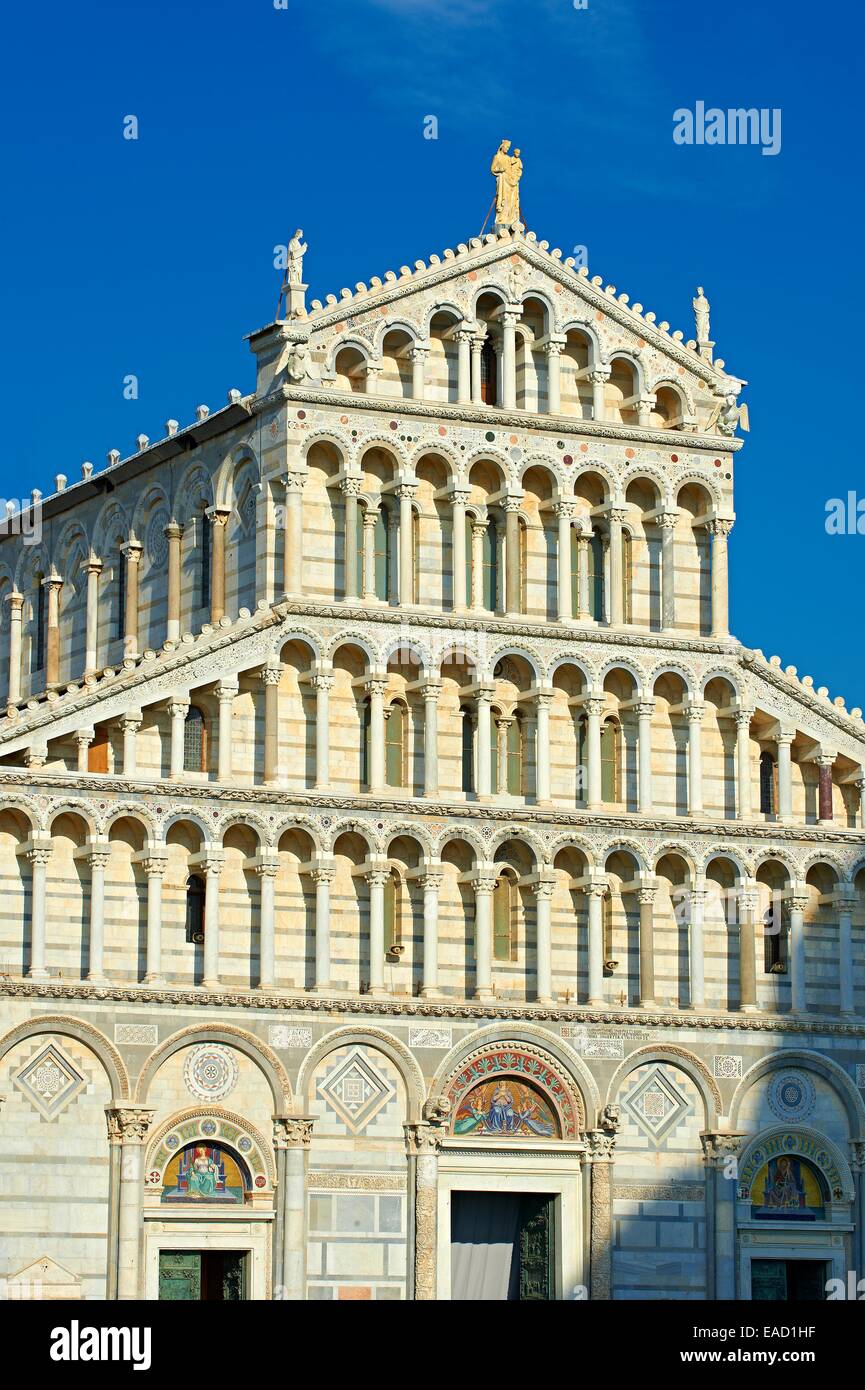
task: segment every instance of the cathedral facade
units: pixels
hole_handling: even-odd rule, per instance
[[[0,1277],[6,1297],[217,1299],[805,1299],[865,1268],[865,829],[865,729],[860,711],[730,635],[726,581],[742,384],[715,355],[702,291],[692,341],[515,224],[306,306],[300,233],[292,244],[283,316],[250,336],[257,386],[136,449],[39,500],[39,533],[21,534],[10,516],[0,547],[0,1184]]]

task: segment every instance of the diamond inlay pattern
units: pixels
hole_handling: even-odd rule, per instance
[[[16,1074],[13,1079],[16,1086],[45,1120],[54,1120],[75,1098],[86,1085],[86,1080],[78,1071],[70,1059],[58,1044],[52,1043],[40,1048]]]
[[[396,1094],[393,1086],[375,1066],[368,1055],[359,1049],[354,1049],[325,1077],[317,1089],[327,1105],[353,1133],[360,1133],[370,1121]]]
[[[623,1104],[642,1132],[656,1144],[689,1113],[689,1100],[660,1068],[656,1067],[639,1079],[634,1087],[623,1099]]]

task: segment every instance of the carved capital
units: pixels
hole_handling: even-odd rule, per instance
[[[273,1139],[274,1147],[283,1149],[296,1148],[308,1149],[310,1146],[314,1121],[313,1117],[288,1115],[274,1117],[273,1124]]]
[[[106,1107],[107,1128],[109,1141],[117,1143],[142,1143],[145,1139],[156,1112],[152,1109],[130,1105],[114,1106]]]

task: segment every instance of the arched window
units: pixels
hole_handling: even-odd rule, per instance
[[[474,764],[474,738],[473,715],[471,709],[467,706],[461,706],[460,710],[461,726],[461,784],[463,793],[472,793],[475,789]]]
[[[384,887],[384,936],[385,952],[390,953],[402,946],[403,881],[397,871],[392,868]]]
[[[775,974],[786,974],[788,969],[788,941],[789,921],[783,904],[779,897],[773,895],[770,905],[763,914],[764,972]]]
[[[201,511],[196,518],[197,525],[200,529],[199,561],[198,582],[200,607],[205,608],[210,607],[211,597],[211,522],[205,511]]]
[[[203,878],[193,873],[188,879],[186,887],[186,905],[185,928],[186,942],[201,944],[204,940],[205,902],[205,884]]]
[[[489,517],[482,549],[483,578],[482,587],[484,608],[494,612],[498,605],[499,573],[499,529],[495,518]]]
[[[46,625],[46,592],[43,582],[44,575],[40,572],[34,576],[35,593],[32,600],[33,604],[34,624],[31,645],[31,673],[41,672],[45,663]]]
[[[617,720],[609,718],[604,721],[601,731],[601,795],[604,802],[613,803],[620,800],[620,776],[619,772],[620,728]]]
[[[490,340],[486,339],[482,345],[480,362],[481,374],[481,399],[483,403],[490,405],[496,405],[498,396],[497,383],[497,357],[494,346]]]
[[[125,635],[126,581],[127,577],[126,568],[126,559],[121,545],[118,545],[116,565],[117,569],[116,580],[116,605],[114,617],[115,621],[115,639],[122,640]]]
[[[206,723],[202,710],[191,704],[186,715],[184,727],[184,770],[188,772],[206,771]]]
[[[767,751],[763,751],[760,756],[759,766],[760,778],[760,812],[769,815],[775,814],[777,805],[776,794],[776,761],[773,755]]]
[[[385,722],[386,781],[388,786],[402,788],[406,786],[407,760],[407,709],[401,701],[395,700],[386,713]]]
[[[497,961],[511,961],[517,958],[516,886],[509,874],[503,872],[497,880],[493,895],[493,958]]]
[[[598,622],[603,622],[605,615],[604,595],[605,583],[604,543],[602,537],[597,531],[593,531],[588,548],[589,615]]]

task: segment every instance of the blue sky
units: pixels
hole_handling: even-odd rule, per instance
[[[100,468],[111,447],[129,453],[139,432],[161,438],[167,417],[190,422],[197,404],[222,405],[228,388],[252,389],[253,360],[241,336],[273,318],[279,284],[272,248],[304,226],[311,297],[324,295],[477,235],[490,201],[489,159],[503,135],[522,148],[524,210],[530,228],[565,251],[587,245],[590,269],[691,336],[693,287],[707,287],[717,355],[747,381],[752,431],[737,467],[736,526],[731,539],[732,629],[744,642],[777,654],[854,704],[865,704],[861,617],[865,536],[827,536],[824,525],[827,499],[865,493],[858,423],[861,407],[859,355],[863,309],[860,102],[863,89],[863,24],[860,7],[679,0],[592,0],[580,11],[568,0],[283,0],[248,0],[71,6],[48,0],[7,17],[1,89],[7,214],[0,229],[4,301],[3,376],[7,405],[0,494],[15,497],[93,459]],[[756,147],[676,146],[672,112],[701,100],[709,106],[781,108],[782,151],[768,158]],[[138,400],[123,399],[124,376],[139,378]],[[138,117],[139,139],[122,138],[127,115]],[[438,118],[438,140],[422,138],[427,115]]]

